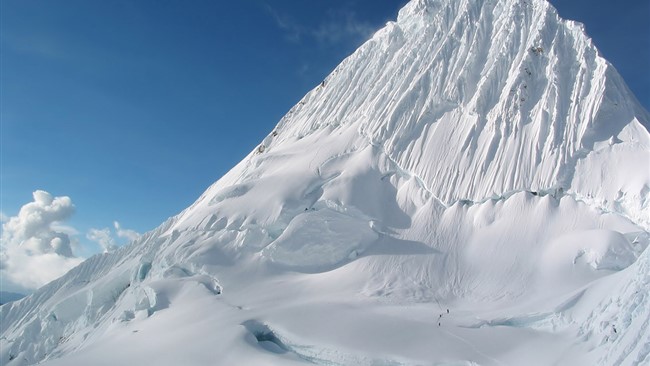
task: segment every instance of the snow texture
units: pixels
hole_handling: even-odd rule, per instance
[[[192,205],[128,246],[91,258],[26,298],[0,307],[0,363],[10,365],[154,364],[159,365],[301,365],[644,365],[650,361],[649,312],[650,144],[648,117],[612,66],[601,57],[579,23],[562,20],[544,0],[413,0],[400,11],[397,22],[389,22],[292,108],[254,151],[211,187]]]

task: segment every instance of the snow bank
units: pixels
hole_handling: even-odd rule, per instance
[[[274,262],[295,268],[306,270],[313,269],[320,271],[341,263],[345,260],[354,260],[379,236],[370,228],[369,221],[345,215],[330,209],[323,209],[318,211],[309,211],[294,218],[278,239],[264,249],[262,253]]]
[[[553,241],[549,246],[543,260],[544,272],[557,272],[558,268],[548,268],[548,266],[566,266],[568,263],[574,266],[587,265],[595,270],[608,270],[617,271],[626,268],[632,264],[636,259],[633,248],[625,237],[619,232],[608,230],[592,230],[588,231],[575,231],[565,235]]]

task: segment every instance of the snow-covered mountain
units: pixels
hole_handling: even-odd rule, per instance
[[[649,118],[610,63],[601,57],[579,23],[562,20],[545,0],[413,0],[400,11],[397,21],[388,23],[291,109],[257,149],[208,189],[193,205],[133,243],[112,253],[95,256],[30,296],[0,308],[0,363],[4,365],[105,365],[126,364],[185,365],[551,365],[640,365],[650,363],[650,252],[650,149]]]

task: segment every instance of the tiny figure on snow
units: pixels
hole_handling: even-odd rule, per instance
[[[530,51],[536,54],[536,55],[540,55],[543,54],[544,51],[543,48],[538,46],[539,47],[531,47]]]

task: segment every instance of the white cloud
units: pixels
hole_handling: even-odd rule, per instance
[[[109,228],[97,229],[94,228],[89,230],[86,236],[88,239],[98,243],[104,252],[109,252],[115,250],[118,246],[118,242],[117,238],[127,239],[128,242],[134,241],[140,237],[140,234],[133,230],[121,228],[123,227],[115,220],[113,224],[114,228],[114,233]]]
[[[46,191],[38,190],[33,193],[33,201],[22,206],[17,216],[7,218],[3,216],[0,257],[0,272],[5,280],[24,289],[35,289],[62,275],[72,268],[80,263],[83,259],[75,257],[72,251],[72,240],[66,230],[60,230],[60,223],[70,217],[74,211],[74,205],[68,196],[54,197]]]
[[[1,212],[2,232],[0,239],[0,273],[3,289],[22,292],[35,289],[61,276],[84,260],[74,255],[73,248],[79,249],[79,242],[76,236],[80,234],[76,229],[63,223],[74,213],[75,207],[68,196],[56,197],[45,191],[38,190],[33,193],[33,201],[22,206],[17,216],[10,217]],[[123,228],[118,221],[113,222],[114,232],[109,228],[89,230],[86,237],[99,244],[105,253],[117,248],[120,242],[137,240],[141,235],[133,230]]]
[[[112,251],[116,249],[117,247],[110,231],[111,230],[107,228],[101,229],[93,229],[95,228],[89,230],[87,234],[88,239],[96,242],[100,245],[104,252],[104,253]]]
[[[141,235],[135,231],[130,229],[125,229],[121,228],[120,222],[114,221],[114,227],[117,233],[117,236],[121,238],[126,238],[130,242],[131,242],[138,239]]]
[[[273,18],[277,26],[284,31],[285,31],[287,40],[296,43],[300,42],[306,30],[305,28],[286,15],[281,14],[274,9],[270,5],[266,4],[266,8]]]
[[[66,234],[55,232],[51,227],[52,223],[65,220],[71,216],[74,211],[74,206],[70,198],[65,196],[61,197],[53,197],[47,192],[40,190],[36,190],[33,194],[34,201],[26,204],[20,209],[18,216],[10,218],[3,226],[3,240],[9,240],[14,243],[21,243],[25,241],[33,239],[42,243],[41,250],[45,252],[49,252],[48,245],[54,234],[62,234],[67,238]]]
[[[79,231],[73,227],[66,225],[65,225],[60,222],[55,222],[51,224],[51,228],[55,230],[66,234],[71,237],[79,235]]]
[[[354,12],[342,11],[333,15],[332,14],[322,23],[317,28],[311,31],[314,37],[321,42],[336,43],[342,42],[348,40],[367,40],[377,29],[368,23],[364,22],[358,20]]]
[[[285,32],[287,40],[295,43],[299,43],[306,38],[311,38],[320,43],[333,44],[349,41],[355,42],[368,39],[378,28],[367,22],[358,19],[355,12],[345,8],[341,8],[337,10],[328,12],[321,23],[315,26],[307,26],[300,23],[286,14],[282,14],[266,3],[266,8],[279,28]]]

